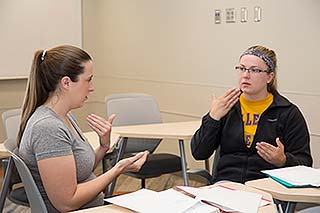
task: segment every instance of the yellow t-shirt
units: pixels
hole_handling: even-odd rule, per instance
[[[267,97],[265,99],[257,101],[252,101],[244,99],[243,95],[240,96],[240,101],[242,117],[243,122],[244,126],[244,140],[247,147],[250,148],[252,144],[253,140],[261,114],[270,106],[273,101],[273,96],[270,92]]]

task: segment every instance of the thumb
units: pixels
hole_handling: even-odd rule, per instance
[[[278,136],[276,139],[276,143],[278,147],[283,148],[283,145],[280,140]]]
[[[215,102],[216,101],[216,97],[213,93],[212,95],[212,102]]]
[[[113,113],[108,119],[108,121],[111,125],[113,122],[116,117],[115,113],[114,115]]]

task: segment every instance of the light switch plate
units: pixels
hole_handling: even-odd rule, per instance
[[[217,9],[214,11],[214,20],[215,24],[220,24],[221,22],[221,10]]]
[[[254,22],[260,22],[261,20],[261,18],[262,8],[258,6],[255,6],[254,9]]]
[[[226,11],[226,22],[228,23],[232,23],[236,22],[236,12],[235,8],[227,8]]]

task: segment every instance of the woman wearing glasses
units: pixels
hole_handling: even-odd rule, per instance
[[[196,160],[201,160],[209,158],[218,147],[220,147],[220,158],[217,167],[217,172],[213,181],[214,182],[225,180],[233,181],[243,183],[250,180],[266,177],[260,170],[271,169],[288,166],[303,165],[312,166],[312,158],[310,152],[310,138],[306,122],[298,107],[277,92],[276,83],[276,74],[277,62],[276,55],[274,51],[262,46],[253,46],[248,49],[240,56],[239,65],[235,67],[238,73],[238,78],[239,88],[235,88],[228,90],[225,94],[217,98],[213,96],[210,111],[203,117],[201,126],[196,132],[193,137],[191,143],[192,154]]]

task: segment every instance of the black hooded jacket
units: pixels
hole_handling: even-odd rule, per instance
[[[259,171],[264,170],[278,168],[269,163],[259,156],[255,147],[257,142],[263,141],[276,146],[276,138],[279,137],[284,146],[286,158],[285,167],[290,166],[301,165],[312,166],[312,158],[310,152],[310,138],[306,122],[302,114],[296,106],[277,92],[273,92],[274,98],[273,103],[264,111],[260,117],[251,148],[247,148],[244,141],[244,129],[239,100],[225,116],[218,121],[210,117],[208,112],[202,119],[202,123],[200,127],[195,133],[191,142],[191,148],[193,157],[197,160],[203,160],[209,158],[217,147],[220,146],[220,157],[217,167],[217,173],[214,182],[222,180],[228,180],[243,183],[247,181],[267,177]]]

